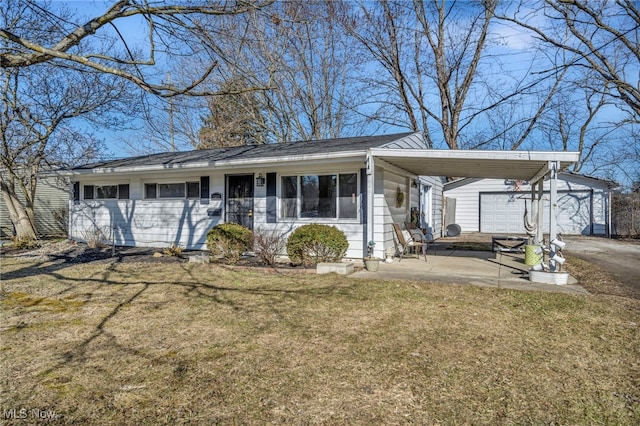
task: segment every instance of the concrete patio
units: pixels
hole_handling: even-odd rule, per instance
[[[401,280],[450,283],[525,290],[562,292],[576,294],[589,294],[586,290],[580,286],[574,278],[570,276],[568,285],[558,285],[534,283],[528,280],[528,266],[524,264],[524,254],[503,252],[475,251],[448,247],[446,244],[436,244],[429,247],[426,263],[423,256],[409,255],[401,260],[396,257],[392,263],[381,262],[378,272],[371,272],[364,269],[351,275],[355,278],[389,280]]]

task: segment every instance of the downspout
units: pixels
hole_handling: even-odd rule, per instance
[[[611,206],[612,198],[611,190],[609,188],[607,192],[608,193],[607,198],[607,236],[608,238],[612,238],[612,210]]]
[[[590,195],[589,218],[590,222],[589,227],[589,236],[593,236],[595,231],[594,226],[594,192],[593,187],[590,191]]]

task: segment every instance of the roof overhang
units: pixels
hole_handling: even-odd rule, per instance
[[[534,182],[544,177],[554,165],[558,164],[557,171],[563,170],[579,160],[579,152],[525,151],[491,151],[469,150],[418,150],[375,148],[370,150],[372,156],[416,175],[482,178],[511,179],[528,180]]]

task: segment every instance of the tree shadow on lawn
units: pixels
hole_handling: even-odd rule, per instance
[[[37,250],[30,252],[21,252],[14,254],[4,251],[0,257],[21,259],[29,262],[26,266],[7,272],[2,271],[2,279],[7,280],[18,278],[24,278],[40,274],[50,274],[73,265],[96,263],[100,264],[140,262],[151,263],[175,263],[186,262],[185,258],[177,256],[170,256],[154,257],[153,254],[158,251],[154,249],[123,247],[109,248],[90,248],[85,245],[77,244],[66,249],[52,253],[39,254]]]
[[[225,306],[235,311],[252,312],[256,307],[256,303],[269,309],[272,314],[281,317],[287,312],[288,303],[303,298],[318,298],[348,293],[348,288],[333,279],[329,285],[309,286],[302,282],[299,275],[275,272],[273,276],[287,278],[286,289],[279,285],[275,286],[258,285],[254,287],[236,287],[229,285],[217,285],[206,282],[194,274],[194,267],[189,267],[184,263],[176,265],[180,270],[181,281],[156,281],[140,279],[140,273],[132,274],[117,269],[122,262],[121,258],[104,257],[111,262],[108,268],[100,271],[100,276],[88,277],[69,277],[59,273],[62,268],[71,266],[68,262],[37,268],[27,276],[44,275],[68,284],[65,288],[53,295],[58,297],[75,293],[82,297],[85,302],[89,301],[105,286],[124,286],[129,289],[141,286],[133,294],[129,294],[101,318],[88,337],[58,356],[60,360],[50,367],[38,374],[47,375],[57,370],[74,365],[80,365],[89,359],[92,344],[101,339],[106,339],[105,343],[100,343],[101,347],[107,346],[122,353],[144,358],[149,361],[159,364],[174,364],[176,360],[157,356],[119,343],[118,338],[106,329],[107,324],[117,316],[121,311],[140,299],[147,291],[155,286],[162,285],[185,289],[183,295],[191,299],[206,300],[215,304]],[[228,275],[235,275],[237,280],[246,282],[248,273],[244,270],[222,269]],[[262,296],[259,300],[230,296],[230,294]],[[91,292],[84,291],[79,287],[88,284],[98,284]],[[205,265],[213,270],[220,268],[218,264]],[[118,274],[118,279],[114,279],[115,274]],[[33,390],[38,385],[34,383]]]

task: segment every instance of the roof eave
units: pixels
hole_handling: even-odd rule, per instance
[[[101,167],[90,169],[74,169],[70,171],[72,175],[106,174],[115,173],[121,174],[128,173],[138,173],[153,172],[171,170],[175,171],[192,170],[219,169],[233,168],[245,166],[251,166],[276,164],[285,162],[290,163],[320,161],[330,159],[336,161],[341,161],[356,160],[361,158],[364,160],[366,153],[365,149],[356,151],[347,151],[331,153],[314,154],[274,157],[226,160],[207,162],[194,162],[183,164],[167,164],[124,167]]]

